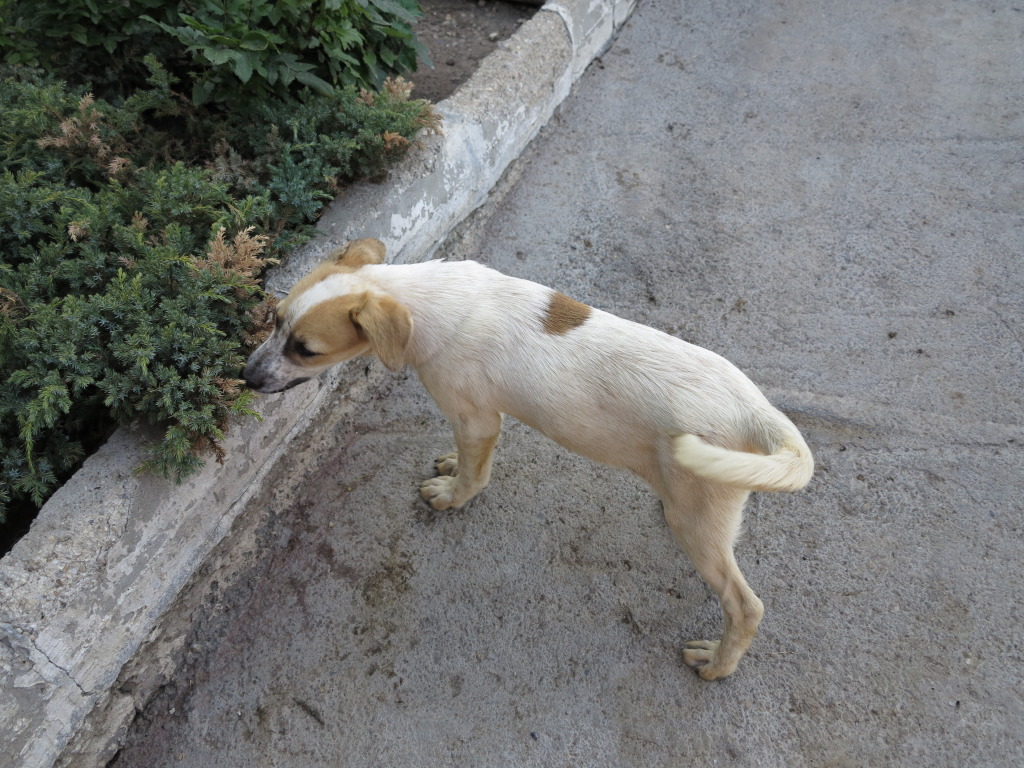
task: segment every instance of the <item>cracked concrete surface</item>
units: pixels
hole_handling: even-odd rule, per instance
[[[551,284],[570,296],[708,346],[736,362],[803,428],[819,462],[816,478],[800,495],[754,495],[737,551],[742,569],[768,608],[760,634],[734,677],[711,685],[696,678],[678,659],[683,640],[718,632],[718,605],[671,541],[654,498],[637,480],[570,455],[515,422],[505,426],[491,485],[462,512],[432,514],[415,496],[433,458],[451,449],[451,434],[413,376],[353,365],[326,419],[294,446],[294,467],[247,512],[262,518],[262,560],[246,579],[216,591],[187,662],[138,720],[116,766],[636,766],[1016,766],[1024,763],[1024,705],[1022,372],[1024,137],[1024,13],[1004,3],[646,1],[478,216],[438,253],[480,259],[507,272]]]

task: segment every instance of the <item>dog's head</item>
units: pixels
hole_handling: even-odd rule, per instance
[[[405,364],[405,352],[412,334],[412,318],[406,307],[377,289],[360,270],[366,265],[383,263],[386,248],[378,239],[361,239],[336,252],[295,285],[289,294],[277,307],[276,326],[270,337],[251,354],[242,376],[250,388],[263,393],[281,392],[314,377],[331,366],[360,355],[375,353],[389,369],[398,370]]]

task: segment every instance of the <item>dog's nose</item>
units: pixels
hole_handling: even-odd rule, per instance
[[[242,377],[247,387],[258,392],[261,389],[265,382],[265,378],[261,376],[255,371],[251,369],[251,366],[247,365],[242,373]]]

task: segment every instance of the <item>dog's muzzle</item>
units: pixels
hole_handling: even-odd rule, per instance
[[[283,392],[305,382],[309,381],[311,377],[300,377],[292,379],[283,385],[277,386],[266,378],[254,371],[250,371],[248,367],[242,372],[242,377],[245,382],[247,387],[257,392],[264,394],[271,394]]]

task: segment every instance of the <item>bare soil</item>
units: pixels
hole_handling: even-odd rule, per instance
[[[480,61],[496,48],[501,41],[508,38],[538,10],[538,6],[501,0],[419,0],[425,16],[414,26],[415,34],[429,51],[433,66],[421,61],[417,71],[406,77],[414,83],[413,97],[438,102],[449,96],[476,71]]]

